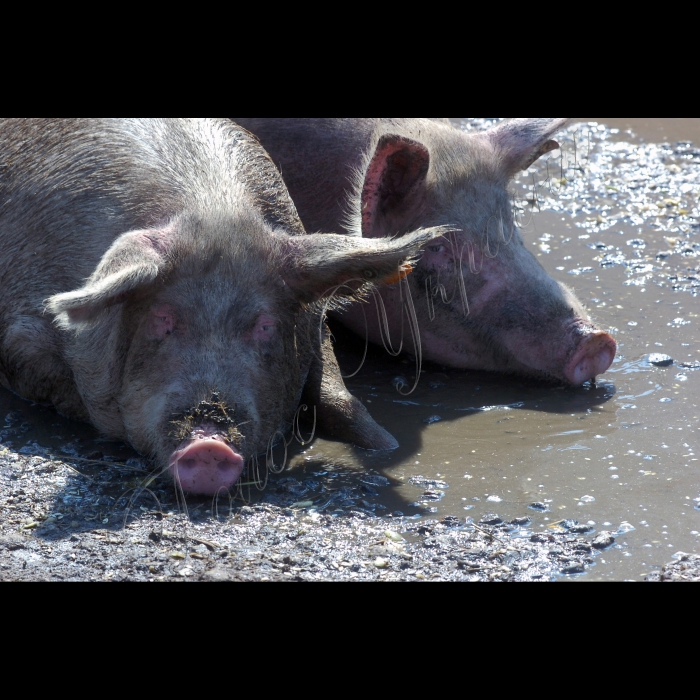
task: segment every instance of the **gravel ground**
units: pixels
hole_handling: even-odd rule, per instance
[[[675,560],[663,567],[660,572],[656,572],[647,576],[646,580],[653,582],[700,582],[700,555],[678,552],[674,558]]]
[[[246,505],[237,502],[212,504],[210,499],[189,499],[179,506],[171,484],[155,480],[145,490],[141,485],[149,480],[135,458],[126,465],[97,465],[74,456],[66,460],[44,454],[20,454],[5,446],[0,457],[0,580],[139,581],[188,580],[323,581],[336,580],[546,581],[577,576],[595,563],[597,553],[614,544],[614,536],[601,532],[592,541],[584,536],[588,528],[573,521],[563,522],[544,533],[530,531],[527,516],[505,524],[495,513],[474,524],[470,519],[447,517],[441,521],[372,514],[382,489],[389,488],[387,479],[377,474],[332,477],[275,475],[256,501]],[[432,484],[416,479],[427,492]]]

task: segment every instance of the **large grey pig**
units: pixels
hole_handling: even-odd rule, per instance
[[[617,345],[612,337],[596,327],[570,289],[549,277],[525,246],[513,220],[508,188],[513,177],[559,145],[552,136],[570,120],[563,118],[524,118],[509,120],[484,133],[466,134],[445,120],[369,118],[239,118],[234,120],[255,134],[280,168],[307,231],[336,230],[343,224],[350,233],[367,239],[405,233],[420,227],[447,225],[458,231],[430,244],[407,283],[415,304],[423,357],[448,366],[522,373],[578,385],[608,370],[614,358]],[[379,292],[386,310],[386,323],[380,323],[381,314],[357,303],[340,316],[346,325],[376,342],[386,342],[386,331],[392,346],[415,351],[405,310],[405,286],[397,283]]]
[[[362,293],[369,283],[392,277],[436,234],[422,231],[396,240],[369,241],[337,235],[306,235],[277,170],[253,136],[226,120],[134,119],[4,119],[0,127],[0,382],[27,399],[52,404],[65,416],[88,421],[106,435],[126,441],[158,462],[187,491],[212,495],[235,484],[247,463],[289,429],[305,388],[305,401],[316,406],[318,422],[337,436],[368,448],[392,448],[397,444],[345,389],[319,311],[328,295]]]

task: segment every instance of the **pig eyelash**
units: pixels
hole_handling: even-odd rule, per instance
[[[425,289],[429,320],[433,321],[435,317],[435,298],[439,295],[443,304],[451,306],[458,294],[461,300],[465,318],[470,315],[470,309],[464,279],[464,273],[462,265],[465,250],[469,249],[470,271],[475,274],[474,249],[471,242],[463,243],[458,247],[456,233],[449,237],[448,242],[453,251],[453,263],[456,286],[450,298],[445,287],[440,281],[439,271],[435,284],[431,275],[425,281]]]
[[[470,242],[469,247],[469,264],[470,272],[475,275],[480,274],[483,267],[483,257],[482,257],[480,266],[477,268],[475,260],[475,251],[474,247]]]
[[[500,213],[497,218],[494,214],[488,220],[482,238],[484,242],[484,249],[482,252],[489,258],[494,259],[499,256],[502,243],[506,248],[511,242],[514,235],[513,226],[510,227],[510,235],[506,237],[503,215]],[[491,237],[492,226],[495,226],[496,230],[495,236]],[[492,243],[492,237],[495,249],[495,252],[491,251]]]
[[[114,503],[112,507],[112,513],[122,498],[126,498],[128,494],[131,494],[127,502],[124,513],[124,527],[127,527],[129,514],[133,509],[136,502],[143,494],[147,494],[153,498],[159,512],[163,511],[162,504],[154,491],[149,488],[153,481],[164,473],[165,470],[157,468],[147,472],[147,475],[138,486],[126,490],[121,495]],[[146,470],[137,469],[137,471],[142,472]]]
[[[397,386],[397,391],[402,395],[407,396],[413,393],[417,387],[420,379],[422,368],[422,349],[419,326],[408,279],[404,278],[399,285],[401,301],[406,315],[416,355],[416,375],[413,387],[404,393],[402,385]],[[404,316],[402,313],[402,338],[403,336],[403,320]],[[388,332],[388,324],[386,329]]]
[[[413,393],[417,387],[420,377],[422,366],[422,347],[417,317],[408,279],[404,278],[399,282],[400,300],[404,312],[401,316],[401,342],[398,349],[394,349],[391,342],[388,319],[383,299],[377,291],[373,289],[373,295],[379,323],[380,335],[384,349],[391,356],[398,356],[403,350],[404,319],[407,319],[416,358],[416,376],[413,386],[407,391],[403,391],[404,385],[397,386],[397,391],[402,395],[407,396]]]
[[[221,495],[217,494],[212,497],[211,512],[212,514],[217,520],[220,519],[219,508],[219,499]],[[226,491],[226,495],[228,499],[228,518],[232,517],[233,511],[234,496],[231,495],[230,491]]]
[[[313,409],[313,424],[310,436],[302,436],[299,421],[302,412],[306,412],[309,408],[305,403],[298,407],[292,420],[290,437],[288,441],[282,431],[276,431],[268,440],[265,452],[264,464],[261,465],[261,455],[256,454],[251,457],[246,464],[246,482],[238,480],[235,498],[242,500],[247,503],[251,500],[243,495],[243,486],[249,487],[254,486],[259,492],[266,488],[270,473],[275,474],[282,473],[286,467],[288,459],[288,448],[295,440],[302,446],[309,444],[315,437],[317,418],[315,405]],[[285,449],[282,457],[278,465],[275,461],[273,449],[278,443]],[[263,479],[262,473],[263,469],[265,474]]]
[[[377,290],[373,288],[370,290],[375,302],[383,347],[388,354],[394,357],[400,355],[403,349],[403,340],[404,318],[408,318],[408,324],[415,350],[417,366],[416,377],[413,387],[407,392],[403,392],[401,386],[397,390],[403,395],[409,395],[414,392],[417,387],[422,366],[422,349],[418,321],[407,277],[399,279],[400,300],[405,314],[401,318],[401,342],[398,350],[393,349],[391,341],[388,318],[383,300]],[[355,372],[349,375],[341,375],[343,379],[352,378],[361,370],[366,359],[368,348],[368,329],[367,320],[364,308],[360,305],[363,312],[365,323],[365,349],[359,366]],[[325,318],[328,310],[333,303],[335,295],[341,288],[348,287],[347,283],[336,286],[327,298],[322,309],[321,318]],[[319,342],[323,343],[323,321],[319,325]],[[363,281],[359,280],[348,280],[348,282]]]

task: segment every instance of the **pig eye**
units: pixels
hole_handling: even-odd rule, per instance
[[[275,334],[277,326],[277,321],[274,317],[264,314],[257,318],[257,320],[252,333],[252,339],[259,341],[267,341],[272,339]]]
[[[376,273],[374,270],[368,269],[364,271],[364,277],[369,280],[369,279],[373,279],[376,277]]]
[[[172,334],[175,326],[174,317],[174,310],[169,304],[160,304],[152,307],[149,328],[151,335],[158,339],[162,339]]]
[[[434,245],[436,246],[431,246],[430,245],[429,250],[434,253],[439,253],[444,251],[446,246],[442,245]]]

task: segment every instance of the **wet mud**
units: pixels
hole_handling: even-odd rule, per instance
[[[513,377],[451,370],[431,364],[417,368],[414,358],[391,359],[380,349],[370,348],[361,371],[346,384],[402,445],[392,454],[377,454],[318,438],[309,445],[291,444],[285,471],[230,498],[180,498],[169,481],[152,478],[149,465],[123,445],[102,441],[94,431],[0,390],[0,568],[0,580],[589,580],[699,580],[700,488],[698,446],[700,359],[700,206],[700,120],[581,119],[561,134],[562,148],[521,176],[514,188],[514,201],[526,243],[552,276],[573,287],[600,326],[618,338],[619,352],[612,369],[595,384],[573,389]],[[364,343],[339,327],[333,327],[341,366],[349,376],[363,362]],[[461,129],[482,129],[497,120],[458,119]],[[419,370],[418,388],[408,396],[404,387],[411,387]]]
[[[545,532],[532,532],[528,516],[508,522],[491,513],[476,523],[449,516],[439,520],[406,518],[398,514],[381,518],[373,512],[381,500],[380,491],[390,486],[386,477],[366,473],[359,480],[327,465],[327,471],[301,478],[289,476],[272,480],[261,499],[249,505],[188,499],[186,508],[172,498],[172,490],[158,486],[142,489],[143,477],[134,457],[129,464],[92,468],[89,461],[4,453],[2,468],[3,501],[0,510],[0,581],[167,581],[302,581],[333,580],[550,581],[557,577],[581,575],[597,554],[615,544],[609,532],[589,539],[590,528],[566,521]],[[424,497],[437,492],[443,484],[419,478],[413,482]]]

